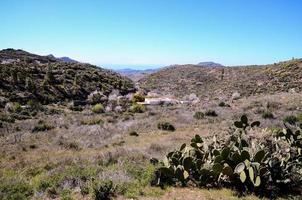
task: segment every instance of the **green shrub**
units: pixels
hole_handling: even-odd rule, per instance
[[[273,113],[269,111],[264,111],[262,114],[262,118],[267,119],[273,119],[274,117]]]
[[[284,123],[288,123],[292,125],[294,125],[297,121],[298,123],[298,118],[297,117],[293,115],[288,115],[290,116],[286,116],[283,120]]]
[[[298,122],[302,123],[302,113],[301,113],[297,115],[297,118]]]
[[[194,118],[199,120],[204,118],[205,114],[203,112],[199,111],[195,112],[195,113],[193,117],[194,117]]]
[[[215,117],[219,115],[213,110],[207,110],[205,113],[206,117],[207,116]]]
[[[33,188],[26,182],[22,180],[16,179],[0,179],[0,199],[3,200],[25,200],[30,199],[30,198],[33,194]]]
[[[104,112],[104,108],[102,104],[97,104],[92,107],[92,112],[95,113],[100,114],[98,113],[103,113]]]
[[[54,128],[53,126],[49,125],[45,122],[41,120],[38,122],[38,123],[32,130],[33,134],[35,132],[39,132],[46,131],[50,130]]]
[[[20,103],[16,102],[15,103],[14,102],[10,111],[16,113],[20,113],[22,111],[22,107],[21,107]]]
[[[145,99],[144,95],[140,94],[141,93],[137,93],[133,95],[132,102],[135,103],[140,102],[144,102],[145,100]]]
[[[135,113],[142,113],[146,111],[146,110],[145,106],[141,104],[135,104],[137,103],[133,104],[130,108],[130,112]]]
[[[168,131],[172,131],[172,132],[176,130],[174,126],[170,123],[168,122],[159,122],[157,126],[159,128],[157,129]]]
[[[114,196],[116,192],[116,188],[113,183],[112,181],[105,181],[100,183],[99,183],[95,185],[93,189],[94,195],[94,199],[97,200],[110,200]]]

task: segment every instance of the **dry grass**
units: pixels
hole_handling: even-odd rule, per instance
[[[242,113],[246,113],[251,119],[260,119],[264,127],[279,127],[283,116],[302,113],[302,94],[279,93],[281,94],[256,96],[240,99],[229,103],[230,107],[218,107],[220,100],[211,103],[204,101],[195,106],[149,107],[146,113],[138,113],[125,120],[125,115],[105,114],[95,115],[88,111],[78,112],[66,111],[64,113],[53,116],[44,115],[34,119],[19,121],[8,125],[8,132],[1,128],[5,133],[0,139],[0,178],[5,177],[8,171],[14,171],[15,176],[25,177],[32,182],[40,177],[24,175],[30,170],[38,169],[43,171],[43,176],[47,177],[53,173],[61,173],[62,168],[78,166],[94,168],[96,179],[111,179],[117,182],[132,183],[138,180],[126,170],[131,166],[145,166],[151,157],[161,158],[168,152],[187,142],[196,134],[211,138],[214,134],[223,137],[228,133],[228,127],[232,125],[233,119],[237,119]],[[165,191],[148,186],[137,187],[132,185],[130,188],[138,187],[139,189],[123,195],[145,199],[237,199],[230,190],[204,190],[189,188],[170,188]],[[32,129],[40,119],[54,126],[54,129],[42,132],[32,133]],[[267,109],[268,101],[276,118],[264,120],[255,110],[261,108]],[[206,117],[201,120],[197,120],[192,117],[196,111],[204,110],[215,110],[217,117]],[[161,131],[157,129],[157,122],[166,120],[172,123],[176,128],[176,132]],[[89,199],[90,195],[82,197],[78,187],[65,186],[72,191],[73,199]],[[255,132],[255,136],[261,137],[270,132],[264,131]],[[136,137],[128,135],[129,131],[137,131],[140,135]],[[83,124],[82,121],[91,122],[97,121],[101,118],[103,123],[88,123]],[[108,118],[115,119],[115,122],[107,122]],[[77,145],[77,148],[70,148],[70,145]],[[47,194],[43,192],[42,197],[47,198]],[[245,197],[245,199],[257,199],[254,197]],[[118,199],[124,199],[121,195]],[[21,128],[16,131],[16,127]]]

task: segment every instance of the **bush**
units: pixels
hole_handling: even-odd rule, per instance
[[[135,104],[137,103],[133,104],[130,108],[130,112],[135,113],[141,113],[145,112],[146,109],[144,105],[140,104]]]
[[[22,180],[12,179],[7,179],[9,180],[4,179],[0,179],[0,199],[3,200],[23,200],[30,199],[30,198],[33,194],[33,188],[26,182]]]
[[[35,132],[47,131],[53,129],[54,127],[50,125],[46,124],[47,123],[41,120],[38,122],[38,123],[32,130],[33,134]]]
[[[298,122],[302,123],[302,113],[301,113],[297,115],[297,118]]]
[[[194,117],[194,118],[199,120],[204,118],[204,116],[205,116],[203,112],[199,111],[198,111],[196,112],[195,113],[193,117]]]
[[[92,107],[92,112],[95,113],[100,114],[98,113],[103,113],[104,112],[104,108],[102,104],[97,104]]]
[[[206,117],[207,116],[215,117],[218,116],[216,112],[213,110],[207,110],[205,113]]]
[[[140,102],[144,102],[145,100],[145,99],[144,95],[140,94],[141,93],[137,93],[133,95],[132,102],[135,103]]]
[[[139,135],[136,131],[132,131],[128,133],[130,134],[128,135],[133,136],[139,136]]]
[[[220,102],[218,105],[218,106],[223,107],[227,106],[228,105],[224,102]]]
[[[264,111],[262,114],[262,118],[267,119],[273,119],[274,117],[273,113],[269,111]]]
[[[159,122],[157,126],[159,128],[157,129],[168,131],[172,131],[172,132],[176,130],[174,126],[170,123],[168,122]]]
[[[94,196],[95,200],[110,200],[115,195],[116,189],[112,181],[105,181],[95,185],[93,189],[94,193]]]
[[[298,118],[297,117],[293,115],[288,115],[290,116],[286,116],[283,120],[284,123],[288,123],[292,125],[295,125],[298,120]]]

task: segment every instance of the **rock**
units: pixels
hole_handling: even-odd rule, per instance
[[[121,106],[116,106],[114,110],[115,112],[119,113],[123,112],[123,110]]]
[[[5,108],[6,105],[9,100],[8,99],[4,97],[0,97],[0,106],[1,108]]]
[[[7,104],[6,102],[5,108],[4,108],[6,112],[12,112],[13,111],[13,107],[14,107],[13,103],[9,102]]]
[[[240,98],[241,96],[242,95],[238,92],[234,92],[232,95],[231,99],[234,100],[236,100]]]
[[[107,105],[105,108],[105,112],[111,112],[112,110],[112,106],[111,105]]]
[[[295,89],[296,88],[291,88],[291,90],[290,88],[288,92],[291,93],[297,93]]]
[[[193,94],[188,95],[183,98],[185,100],[182,102],[190,102],[191,104],[195,104],[199,102],[200,102],[200,100],[195,93],[191,93]]]
[[[147,95],[149,97],[154,97],[152,98],[160,97],[160,95],[158,93],[154,92],[148,92]]]

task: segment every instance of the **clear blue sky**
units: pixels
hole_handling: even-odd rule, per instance
[[[120,66],[140,66],[144,68],[148,66],[156,66],[172,64],[196,63],[202,61],[213,61],[228,65],[254,64],[271,63],[294,57],[302,57],[302,1],[298,0],[94,0],[0,0],[0,48],[18,48],[40,54],[53,54],[57,56],[66,56],[83,61],[95,64],[115,67]]]

